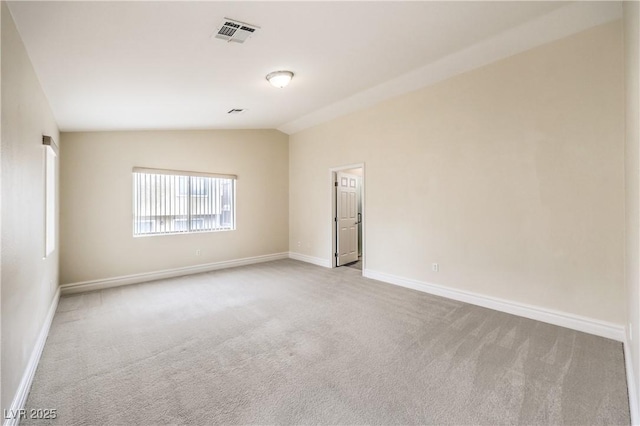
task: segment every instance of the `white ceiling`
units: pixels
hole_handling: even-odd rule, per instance
[[[111,2],[9,2],[10,10],[62,131],[99,130],[242,128],[276,128],[291,133],[398,94],[602,22],[619,17],[619,3],[506,2],[208,2]],[[246,44],[227,43],[210,37],[225,16],[262,27]],[[296,76],[285,90],[271,87],[264,78],[267,73],[281,69],[292,70]],[[243,115],[227,115],[231,108],[248,108]]]

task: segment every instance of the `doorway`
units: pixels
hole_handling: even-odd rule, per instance
[[[364,200],[365,190],[365,172],[364,163],[330,168],[331,204],[332,267],[348,267],[364,271],[365,257],[365,204]]]

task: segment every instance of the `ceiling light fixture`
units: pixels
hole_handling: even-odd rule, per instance
[[[266,77],[270,84],[278,88],[283,88],[289,84],[294,75],[293,72],[281,70],[282,71],[277,71],[269,73]]]

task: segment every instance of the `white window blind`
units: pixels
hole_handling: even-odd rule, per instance
[[[42,135],[42,143],[45,148],[45,220],[45,258],[52,254],[56,248],[56,212],[57,208],[56,201],[56,190],[57,186],[56,177],[56,160],[58,151],[58,147],[52,137],[47,135]]]
[[[195,172],[134,168],[133,173],[133,235],[137,236],[231,230],[235,230],[235,188],[236,176]]]
[[[56,154],[51,146],[46,148],[45,179],[45,211],[45,257],[47,257],[55,250],[56,242],[56,222],[55,218],[56,214]]]

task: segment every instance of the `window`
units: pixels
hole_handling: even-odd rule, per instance
[[[205,173],[133,168],[133,236],[219,231],[235,229],[235,186],[236,176]]]
[[[57,146],[50,136],[43,135],[43,145],[45,145],[45,258],[49,256],[55,250],[56,244],[56,156]]]

